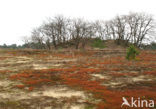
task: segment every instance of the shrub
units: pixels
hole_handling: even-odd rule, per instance
[[[126,59],[131,60],[132,60],[136,59],[136,55],[140,54],[139,53],[139,51],[134,47],[136,46],[132,45],[127,49],[127,52]]]
[[[99,48],[105,48],[104,43],[100,38],[95,38],[95,39],[92,44],[92,47]]]
[[[85,109],[93,109],[95,107],[91,106],[86,106]]]

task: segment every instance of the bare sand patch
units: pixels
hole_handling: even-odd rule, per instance
[[[44,66],[46,65],[38,64],[33,64],[32,63],[33,69],[37,70],[46,69],[49,67]]]
[[[45,97],[60,98],[64,98],[77,97],[83,99],[87,98],[86,97],[84,92],[82,91],[78,91],[70,89],[66,87],[55,87],[51,86],[53,87],[47,87],[43,89],[45,90],[35,91],[35,90],[31,92],[25,91],[26,90],[16,89],[12,89],[11,92],[4,91],[0,93],[0,97],[6,99],[19,100],[26,99],[30,99],[36,97]],[[5,83],[0,83],[3,84]]]
[[[80,91],[76,91],[68,88],[66,87],[48,87],[42,91],[35,92],[29,93],[31,97],[32,96],[44,96],[56,98],[67,97],[69,98],[74,96],[77,97],[85,98],[85,96],[84,92]]]
[[[101,79],[109,79],[110,77],[106,75],[100,74],[91,74],[91,76]]]
[[[153,79],[152,79],[147,75],[142,75],[135,77],[131,78],[133,82],[137,82],[146,81],[153,81]]]

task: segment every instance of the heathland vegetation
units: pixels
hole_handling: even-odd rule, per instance
[[[3,44],[0,48],[8,48],[6,49],[0,49],[0,109],[120,109],[123,102],[123,97],[130,101],[132,97],[136,100],[136,108],[142,109],[155,109],[156,106],[148,107],[148,103],[146,101],[154,100],[156,103],[156,51],[151,49],[156,49],[156,43],[154,42],[155,34],[155,25],[153,17],[147,14],[141,13],[131,13],[127,15],[118,16],[109,21],[98,21],[92,22],[81,19],[72,19],[61,16],[56,16],[47,20],[40,26],[32,30],[31,37],[23,37],[24,44],[20,46],[15,44],[9,45]],[[122,109],[133,109],[135,108],[123,105]]]

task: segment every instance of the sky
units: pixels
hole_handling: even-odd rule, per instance
[[[66,17],[75,18],[79,17],[84,19],[93,21],[96,20],[109,20],[117,15],[120,15],[127,14],[130,12],[144,12],[153,15],[156,20],[156,0],[0,0],[0,45],[4,44],[4,43],[8,44],[12,44],[15,43],[19,45],[19,44],[23,44],[22,37],[26,36],[30,36],[31,34],[32,29],[41,25],[48,17],[52,17],[56,15],[62,15]]]

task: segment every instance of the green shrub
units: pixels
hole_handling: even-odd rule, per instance
[[[93,109],[93,106],[86,106],[85,109]]]
[[[105,48],[104,42],[99,38],[95,38],[95,39],[92,44],[92,47],[97,48]]]
[[[135,60],[136,59],[136,55],[140,54],[139,53],[139,51],[134,47],[136,46],[132,45],[127,49],[127,52],[126,59],[131,60]]]

